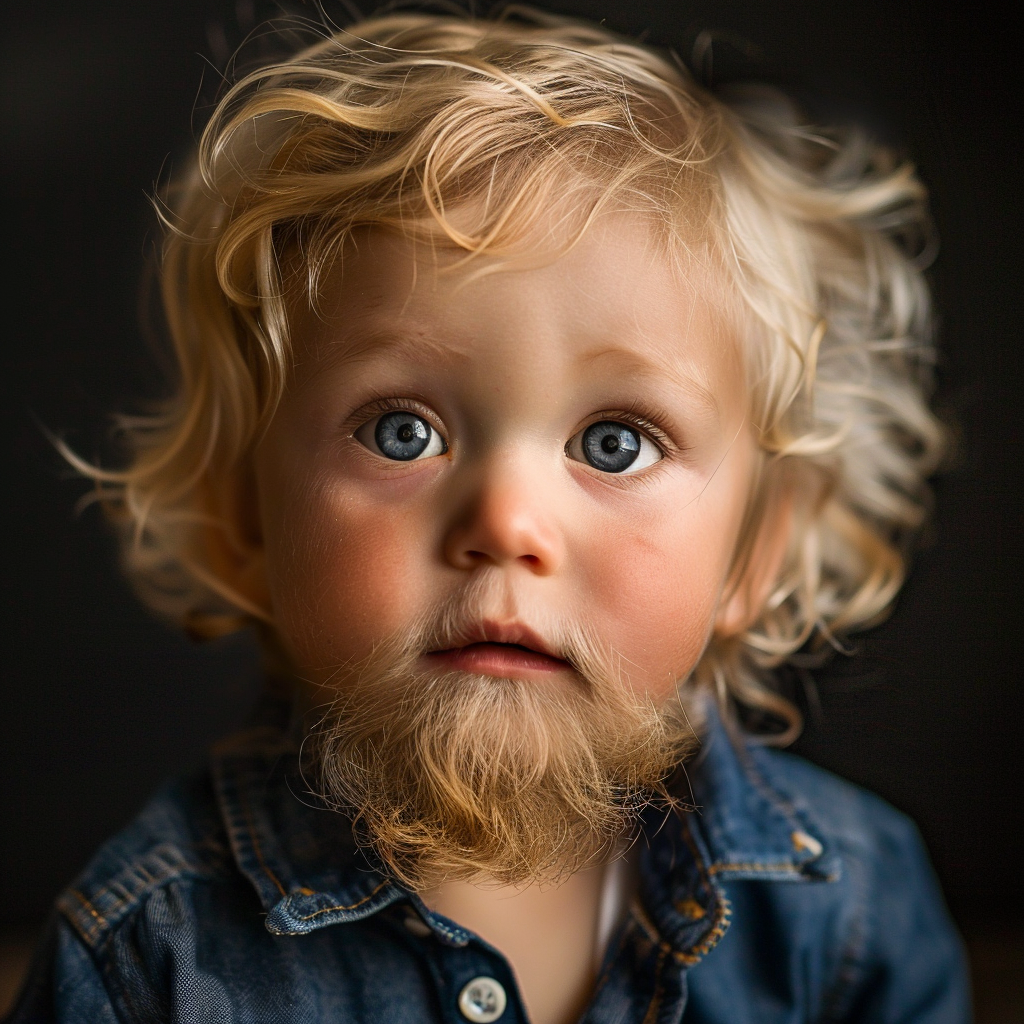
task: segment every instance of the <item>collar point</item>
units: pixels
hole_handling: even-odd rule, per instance
[[[307,934],[325,926],[359,920],[380,910],[392,903],[401,895],[386,878],[360,898],[347,895],[342,898],[336,893],[314,891],[307,888],[298,889],[283,897],[270,909],[265,922],[268,931],[276,935],[296,935]]]

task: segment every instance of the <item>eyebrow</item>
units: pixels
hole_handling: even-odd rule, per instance
[[[332,333],[322,335],[317,344],[321,354],[314,377],[318,377],[323,370],[347,363],[358,363],[377,356],[409,357],[426,356],[444,362],[461,362],[471,359],[470,355],[453,347],[450,342],[443,342],[415,322],[379,318],[371,315],[356,318]]]
[[[376,356],[421,357],[425,354],[441,362],[466,363],[474,356],[453,346],[450,339],[441,340],[414,321],[401,318],[380,317],[372,307],[365,315],[354,318],[327,340],[331,351],[320,361],[321,365],[313,376],[317,378],[322,370],[348,362],[357,363]],[[580,356],[580,364],[589,365],[604,359],[615,359],[617,377],[646,385],[670,384],[684,392],[716,420],[721,419],[721,405],[706,373],[693,366],[693,372],[684,372],[672,366],[653,362],[650,358],[614,345],[608,345]]]
[[[470,355],[453,347],[450,342],[443,342],[421,327],[410,324],[389,324],[373,329],[360,331],[343,341],[344,350],[342,358],[358,360],[372,354],[418,355],[423,354],[446,361],[465,361],[471,359]]]
[[[602,359],[614,359],[622,378],[647,384],[659,384],[667,382],[686,393],[716,419],[721,418],[721,405],[705,371],[693,366],[690,373],[669,365],[653,362],[649,359],[634,352],[615,347],[606,347],[582,356],[581,363],[590,364]]]

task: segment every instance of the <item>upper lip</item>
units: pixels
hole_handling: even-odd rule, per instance
[[[463,647],[478,643],[496,643],[517,645],[558,660],[565,660],[539,634],[528,626],[517,622],[501,623],[490,620],[486,620],[468,628],[463,632],[459,632],[457,647]]]

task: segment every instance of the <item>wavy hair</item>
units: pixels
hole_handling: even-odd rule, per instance
[[[101,470],[68,455],[97,484],[100,497],[123,533],[123,563],[146,603],[201,637],[222,634],[264,615],[229,584],[224,562],[247,545],[226,505],[225,482],[237,477],[282,395],[291,359],[285,295],[298,285],[315,301],[319,279],[357,228],[375,225],[464,250],[467,259],[521,253],[545,237],[570,244],[603,209],[633,210],[657,224],[667,252],[699,253],[723,277],[744,351],[762,464],[735,563],[749,559],[758,522],[781,485],[795,496],[791,534],[780,573],[756,622],[740,636],[712,640],[690,684],[782,719],[787,740],[799,729],[799,714],[772,688],[772,671],[815,638],[819,644],[876,622],[886,613],[903,580],[907,546],[928,510],[927,478],[938,465],[945,435],[927,406],[931,345],[928,291],[913,250],[926,234],[925,191],[912,170],[856,133],[808,129],[785,99],[765,89],[714,97],[695,83],[679,62],[592,25],[516,9],[490,21],[407,12],[361,21],[278,63],[244,76],[225,93],[204,132],[194,165],[161,196],[166,235],[161,268],[162,299],[178,372],[172,395],[155,415],[121,420],[130,455],[124,470]]]

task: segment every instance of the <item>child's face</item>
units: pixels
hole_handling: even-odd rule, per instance
[[[326,280],[318,314],[304,309],[293,315],[294,376],[255,458],[268,592],[276,625],[301,674],[321,683],[370,653],[383,638],[410,629],[439,604],[456,607],[475,644],[420,653],[423,671],[459,670],[547,683],[572,680],[558,642],[565,625],[582,625],[612,650],[634,689],[660,700],[694,667],[714,630],[752,480],[755,453],[740,360],[708,270],[672,267],[638,217],[608,214],[566,255],[541,267],[508,267],[476,279],[481,263],[441,274],[429,251],[382,231],[367,231]]]

